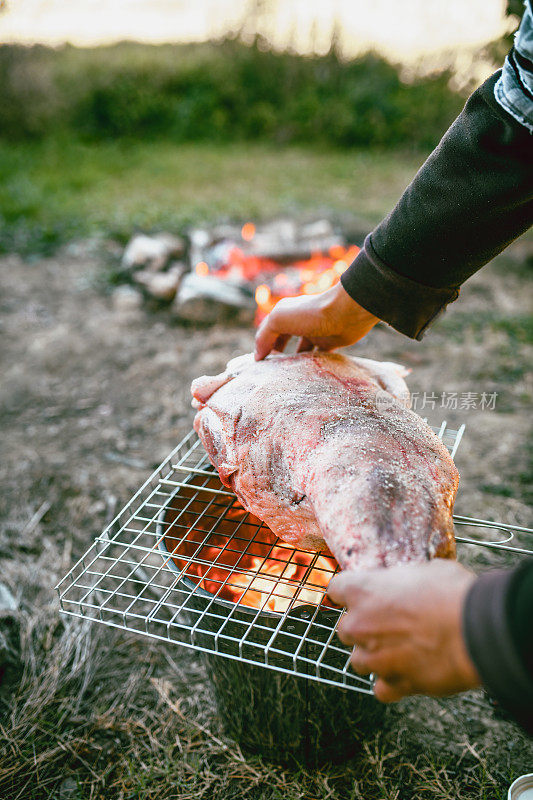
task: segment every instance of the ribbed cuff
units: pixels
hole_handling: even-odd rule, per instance
[[[533,558],[527,558],[518,568],[513,571],[513,576],[508,590],[507,599],[508,616],[512,637],[528,672],[533,676]]]
[[[455,300],[459,295],[459,287],[437,288],[423,285],[395,272],[381,260],[373,247],[370,234],[365,240],[363,247],[354,261],[341,277],[343,288],[358,304],[408,337],[420,340],[429,326],[445,308],[447,304]]]
[[[494,697],[529,733],[533,733],[533,676],[529,674],[513,640],[508,619],[508,595],[515,571],[502,570],[485,573],[476,580],[468,592],[463,611],[463,629],[466,647],[484,685]]]

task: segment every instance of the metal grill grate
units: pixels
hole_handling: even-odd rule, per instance
[[[349,667],[350,651],[335,637],[335,628],[343,611],[327,603],[326,588],[338,565],[326,555],[298,550],[276,539],[269,529],[239,506],[234,495],[222,486],[196,435],[192,431],[157,469],[57,587],[62,612],[209,653],[365,693],[372,694],[372,681],[354,674]],[[456,537],[458,542],[522,553],[533,553],[513,542],[514,531],[533,535],[532,529],[458,516],[454,518],[457,528],[468,526],[495,531],[498,538]],[[465,427],[450,431],[445,422],[435,431],[454,457]]]

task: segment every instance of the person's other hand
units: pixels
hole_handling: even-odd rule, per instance
[[[296,352],[311,351],[315,346],[322,350],[328,351],[355,343],[367,334],[379,319],[357,304],[339,283],[325,292],[317,295],[306,295],[280,300],[261,324],[256,335],[255,344],[255,357],[257,361],[265,358],[273,349],[282,352],[291,336],[301,337]]]
[[[328,594],[334,602],[348,609],[338,624],[337,634],[344,644],[355,645],[351,658],[351,666],[361,675],[374,673],[378,676],[373,692],[381,702],[391,702],[412,694],[447,695],[480,686],[480,679],[465,647],[462,630],[462,609],[467,592],[476,576],[454,561],[436,559],[426,564],[411,564],[394,567],[342,572],[333,578],[328,587]]]

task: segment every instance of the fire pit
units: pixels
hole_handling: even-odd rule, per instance
[[[290,219],[279,219],[266,223],[247,222],[243,225],[227,224],[189,230],[186,240],[167,234],[152,236],[136,234],[127,245],[122,258],[122,274],[139,287],[138,301],[142,300],[140,293],[159,305],[172,303],[172,309],[180,321],[205,325],[224,322],[246,324],[259,323],[282,297],[319,293],[334,285],[359,252],[358,245],[347,243],[345,236],[327,218],[305,223]],[[179,253],[182,261],[172,261]]]

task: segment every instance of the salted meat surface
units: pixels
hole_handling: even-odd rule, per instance
[[[221,375],[196,378],[191,387],[196,414],[194,426],[224,485],[234,491],[243,507],[264,521],[281,539],[303,549],[330,549],[343,569],[389,565],[455,555],[452,510],[458,486],[458,473],[450,454],[428,425],[408,407],[410,395],[402,376],[407,372],[399,365],[336,354],[312,352],[295,355],[274,354],[256,363],[251,353],[231,360]]]

